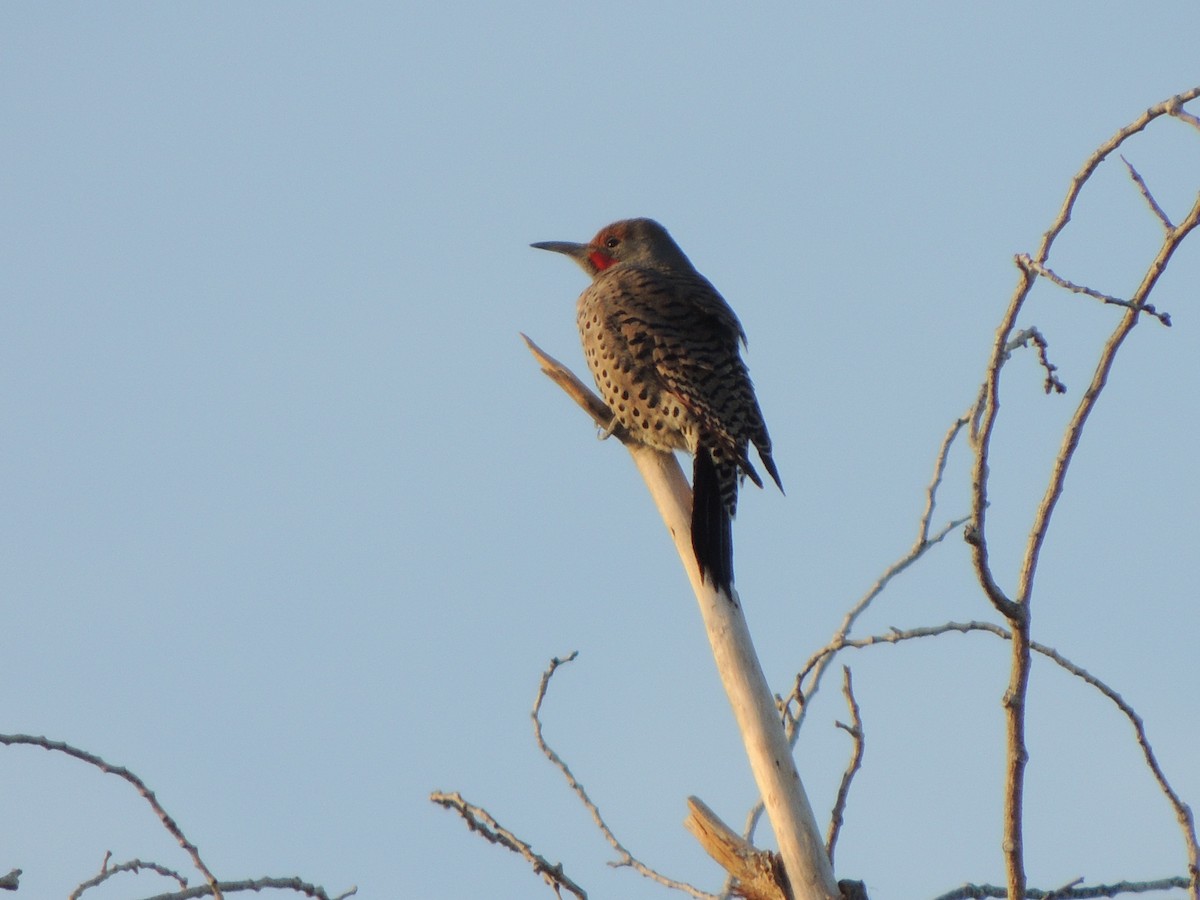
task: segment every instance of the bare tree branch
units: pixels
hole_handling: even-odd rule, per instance
[[[697,839],[703,848],[729,875],[730,891],[747,900],[789,900],[790,894],[782,862],[777,853],[758,849],[731,829],[699,798],[688,797],[689,814],[684,821],[685,826]]]
[[[934,534],[930,534],[931,522],[936,503],[936,494],[942,482],[951,446],[968,421],[967,417],[959,417],[948,429],[940,445],[935,461],[933,474],[926,488],[926,501],[920,520],[917,538],[904,556],[890,565],[846,614],[827,646],[832,646],[844,641],[858,619],[896,576],[908,569],[929,550],[943,541],[950,532],[962,526],[966,517],[951,520]],[[784,717],[788,719],[787,730],[789,739],[794,745],[808,705],[817,692],[825,667],[822,662],[827,657],[819,650],[798,673],[792,690],[782,707],[789,711]],[[790,707],[794,704],[798,711],[790,714]]]
[[[1125,165],[1131,178],[1148,205],[1158,218],[1166,231],[1170,232],[1175,227],[1165,212],[1157,202],[1140,174],[1123,154],[1119,157]]]
[[[265,889],[287,890],[320,900],[342,900],[355,894],[358,889],[354,888],[332,898],[321,886],[314,885],[295,877],[265,877],[254,880],[220,882],[216,885],[203,885],[176,892],[155,895],[144,900],[190,900],[211,895],[217,896],[219,892],[228,894],[246,891],[259,892]]]
[[[928,551],[945,540],[949,533],[963,525],[967,517],[953,519],[931,536],[930,531],[937,493],[942,482],[950,450],[955,440],[969,420],[965,415],[952,423],[944,436],[935,459],[934,470],[925,492],[926,500],[919,524],[918,536],[906,554],[888,567],[846,614],[826,648],[843,643],[857,620],[895,578],[914,564]],[[797,674],[791,691],[787,698],[779,698],[778,705],[789,743],[794,746],[811,701],[818,691],[830,658],[819,650]],[[759,800],[747,813],[742,835],[751,839],[764,808]]]
[[[1063,657],[1052,648],[1046,647],[1035,642],[1032,649],[1042,654],[1098,690],[1119,708],[1133,726],[1137,740],[1149,769],[1175,812],[1176,819],[1183,833],[1192,879],[1191,887],[1194,897],[1196,892],[1196,873],[1200,868],[1200,846],[1191,809],[1179,796],[1168,781],[1159,763],[1147,736],[1142,718],[1118,693],[1098,678]]]
[[[934,541],[930,539],[931,520],[936,504],[936,494],[943,480],[950,449],[963,427],[968,424],[968,417],[962,416],[951,424],[944,437],[935,458],[934,471],[926,490],[926,504],[920,520],[919,537],[913,549],[925,547],[940,540],[944,533]],[[959,527],[963,520],[955,520],[945,531]]]
[[[1151,304],[1146,304],[1138,308],[1131,301],[1118,298],[1070,281],[1060,276],[1048,267],[1036,262],[1026,254],[1020,254],[1015,258],[1019,267],[1031,269],[1038,275],[1071,292],[1092,297],[1106,304],[1118,306],[1128,309],[1137,309],[1156,318],[1166,327],[1170,327],[1172,323],[1170,313],[1160,312]]]
[[[988,454],[991,436],[999,410],[999,373],[1006,357],[1005,346],[1033,283],[1036,272],[1033,266],[1022,267],[1022,277],[1014,291],[997,332],[987,376],[972,415],[972,443],[977,449],[973,478],[973,523],[970,536],[978,575],[988,597],[1001,613],[1011,620],[1022,615],[996,584],[988,560],[985,524],[987,498]],[[1041,244],[1030,261],[1038,266],[1045,266],[1053,242],[1069,222],[1080,192],[1097,167],[1127,139],[1143,130],[1155,119],[1164,115],[1184,116],[1181,105],[1200,96],[1200,85],[1150,108],[1097,149],[1072,179],[1058,215],[1043,236]],[[1133,300],[1144,304],[1148,291]]]
[[[1170,105],[1169,114],[1174,117],[1190,125],[1198,131],[1200,131],[1200,118],[1193,114],[1183,109],[1183,104],[1199,94],[1190,92],[1191,96],[1184,94],[1179,95],[1168,102]]]
[[[173,879],[180,884],[181,889],[187,889],[188,882],[186,878],[173,870],[153,862],[146,862],[135,859],[127,862],[114,865],[108,865],[111,858],[111,851],[104,855],[100,872],[94,877],[80,884],[69,896],[69,900],[77,900],[85,891],[102,883],[111,877],[122,872],[131,872],[137,875],[143,868],[162,876]]]
[[[1048,342],[1036,326],[1022,329],[1008,341],[1008,349],[1011,351],[1021,347],[1025,347],[1032,343],[1035,347],[1039,363],[1046,374],[1044,385],[1045,394],[1056,393],[1066,393],[1066,386],[1056,374],[1058,367],[1050,362],[1048,355]]]
[[[504,847],[518,854],[531,863],[535,872],[561,897],[560,888],[565,889],[581,900],[586,900],[587,893],[564,873],[561,864],[551,864],[542,856],[534,851],[530,845],[499,824],[485,809],[468,803],[458,792],[448,793],[435,791],[429,796],[432,802],[459,813],[471,830],[479,834],[490,842]]]
[[[702,900],[713,900],[714,896],[706,893],[689,884],[669,878],[648,867],[630,853],[609,828],[598,808],[569,767],[544,739],[540,717],[540,711],[551,679],[559,667],[575,660],[579,651],[574,651],[564,658],[553,658],[541,678],[531,714],[537,744],[541,751],[563,775],[569,785],[589,812],[593,820],[605,838],[616,851],[619,858],[613,865],[617,867],[630,867],[645,877],[667,887],[682,891]]]
[[[1133,305],[1125,314],[1105,345],[1093,376],[1068,426],[1044,497],[1036,512],[1018,582],[1018,601],[1027,612],[1032,593],[1034,576],[1052,515],[1063,490],[1066,474],[1088,419],[1106,383],[1118,350],[1135,325],[1150,293],[1179,244],[1200,222],[1200,195],[1181,225],[1169,232],[1131,300]],[[1021,787],[1027,753],[1024,743],[1024,701],[1028,680],[1028,614],[1014,621],[1013,676],[1005,701],[1009,724],[1010,753],[1008,794],[1010,798],[1005,847],[1012,867],[1021,849],[1020,831]],[[1191,863],[1194,895],[1200,895],[1200,866],[1194,857]],[[1010,893],[1018,886],[1024,887],[1024,873],[1009,880]]]
[[[155,795],[139,777],[124,767],[112,765],[96,755],[59,741],[52,741],[47,738],[20,734],[8,735],[0,734],[0,744],[36,746],[51,752],[60,752],[94,766],[104,772],[115,775],[130,783],[149,804],[165,828],[191,857],[193,864],[206,880],[215,898],[221,900],[221,890],[215,877],[200,857],[198,849],[184,834],[179,826],[159,802]]]
[[[1084,900],[1088,898],[1116,897],[1125,894],[1136,894],[1186,888],[1189,882],[1182,878],[1168,878],[1155,881],[1134,882],[1124,881],[1114,884],[1079,887],[1074,886],[1047,891],[1033,888],[1027,889],[1024,896],[1033,900]],[[935,900],[982,900],[986,898],[1008,898],[1008,888],[986,885],[964,885],[952,891],[938,896]]]
[[[1067,428],[1046,493],[1036,513],[1018,583],[1018,601],[1023,604],[1029,603],[1034,575],[1051,516],[1062,492],[1067,469],[1077,447],[1087,420],[1106,384],[1118,350],[1138,321],[1138,313],[1144,309],[1150,294],[1178,246],[1200,222],[1200,194],[1184,221],[1166,235],[1158,253],[1147,270],[1139,286],[1130,299],[1131,305],[1104,347],[1092,378]],[[1045,249],[1036,260],[1041,265],[1045,260]],[[1157,108],[1167,109],[1169,104],[1160,104]]]
[[[1184,837],[1189,871],[1194,870],[1200,851],[1192,811],[1170,784],[1157,759],[1146,733],[1144,723],[1140,716],[1120,694],[1100,679],[1067,658],[1053,648],[1035,641],[1030,641],[1031,649],[1091,686],[1111,701],[1130,721],[1147,765],[1159,787],[1174,811]],[[828,646],[819,652],[829,660],[844,648],[861,649],[881,644],[897,644],[905,641],[954,633],[982,632],[1007,640],[1012,640],[1012,632],[995,623],[973,621],[965,623],[949,622],[940,625],[901,630],[896,629],[884,634],[855,639],[845,639],[835,646]]]
[[[1139,117],[1116,133],[1093,153],[1073,178],[1058,216],[1045,234],[1035,259],[1042,263],[1048,258],[1050,246],[1070,220],[1074,205],[1085,183],[1100,164],[1129,138],[1145,129],[1152,121],[1164,115],[1171,115],[1186,121],[1194,117],[1182,109],[1183,105],[1200,96],[1200,86],[1196,86],[1149,108]]]
[[[849,667],[843,666],[843,691],[851,717],[851,725],[837,722],[837,726],[850,734],[853,744],[852,756],[843,775],[837,794],[832,814],[826,845],[827,852],[832,863],[838,836],[844,820],[844,814],[853,778],[861,767],[865,746],[865,735],[862,723],[859,706],[853,692],[852,676]]]
[[[1126,140],[1160,116],[1177,114],[1184,103],[1200,95],[1200,86],[1154,106],[1099,147],[1073,178],[1058,216],[1044,235],[1037,252],[1020,269],[1020,277],[996,334],[986,377],[972,417],[972,445],[974,449],[972,524],[967,532],[977,576],[987,598],[1013,627],[1011,676],[1004,698],[1007,745],[1003,852],[1008,872],[1008,896],[1024,897],[1026,885],[1022,834],[1024,769],[1028,759],[1024,713],[1030,666],[1029,609],[1035,572],[1053,511],[1062,492],[1066,473],[1088,418],[1106,382],[1117,352],[1145,309],[1149,295],[1176,248],[1200,220],[1200,197],[1180,226],[1167,230],[1162,246],[1101,353],[1093,378],[1069,423],[1044,497],[1037,510],[1021,566],[1015,599],[1010,599],[996,583],[990,564],[985,524],[991,439],[999,412],[1000,374],[1007,357],[1007,347],[1018,316],[1038,274],[1039,266],[1044,269],[1053,243],[1069,221],[1080,192],[1098,166]],[[1193,892],[1200,897],[1200,871],[1193,866]]]

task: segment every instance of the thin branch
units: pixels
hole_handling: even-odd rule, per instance
[[[925,492],[926,501],[920,520],[917,538],[905,555],[891,564],[847,612],[835,633],[824,649],[843,645],[854,624],[893,579],[913,565],[928,551],[944,541],[948,534],[962,526],[969,517],[953,518],[931,536],[930,529],[938,490],[942,483],[950,449],[969,419],[964,415],[952,423],[944,436],[935,459],[934,470]],[[813,655],[798,673],[788,697],[779,699],[778,705],[789,744],[795,745],[809,705],[819,688],[830,659],[822,650]],[[763,811],[763,806],[760,800],[748,811],[742,833],[747,839],[751,839]]]
[[[1137,187],[1143,198],[1158,218],[1166,231],[1170,231],[1175,227],[1165,212],[1157,202],[1140,174],[1124,155],[1120,155],[1120,159],[1124,163],[1131,178]]]
[[[850,734],[853,744],[852,756],[842,777],[837,794],[832,814],[826,845],[827,852],[832,864],[837,841],[844,818],[844,814],[852,782],[861,765],[865,748],[865,733],[863,728],[859,706],[853,692],[852,676],[849,667],[843,666],[843,691],[851,717],[851,724],[847,725],[839,721],[835,725]]]
[[[1193,114],[1183,109],[1182,104],[1187,101],[1182,99],[1176,103],[1170,111],[1170,115],[1190,125],[1198,131],[1200,131],[1200,118]]]
[[[1189,871],[1193,871],[1200,856],[1200,849],[1192,811],[1170,784],[1158,761],[1148,738],[1142,718],[1120,694],[1100,679],[1067,658],[1053,648],[1032,640],[1029,645],[1033,651],[1052,661],[1061,668],[1088,684],[1108,699],[1124,714],[1131,724],[1147,765],[1160,789],[1173,809],[1183,834],[1189,865]],[[966,623],[950,622],[939,625],[902,630],[894,629],[888,633],[856,639],[844,639],[839,645],[824,648],[819,652],[830,659],[843,649],[861,649],[882,644],[897,644],[905,641],[954,633],[982,632],[1007,640],[1012,640],[1012,632],[999,625],[989,622],[971,621]]]
[[[543,735],[540,713],[550,681],[559,667],[575,660],[579,651],[574,651],[562,659],[554,657],[542,675],[531,714],[537,744],[541,751],[562,774],[571,788],[589,812],[595,824],[618,855],[618,860],[610,865],[617,867],[630,867],[643,876],[667,887],[683,891],[701,900],[714,900],[715,896],[702,891],[689,884],[669,878],[648,867],[630,853],[609,828],[597,806],[591,799],[582,785],[559,755],[547,743]]]
[[[1008,348],[1010,352],[1020,347],[1025,347],[1032,343],[1035,347],[1039,363],[1045,372],[1044,390],[1046,394],[1055,393],[1064,394],[1067,390],[1066,386],[1056,374],[1058,367],[1050,362],[1048,355],[1048,343],[1037,327],[1030,327],[1022,330],[1012,337],[1008,343]]]
[[[972,415],[971,444],[976,454],[972,471],[971,518],[965,537],[972,550],[972,559],[978,580],[990,602],[1007,619],[1014,621],[1023,615],[1022,609],[1008,597],[996,582],[991,567],[986,534],[986,514],[988,507],[989,458],[992,435],[1000,407],[999,396],[1000,371],[1010,355],[1009,338],[1019,312],[1033,284],[1034,274],[1023,269],[1023,279],[1015,290],[996,333],[985,380]]]
[[[1176,819],[1183,833],[1189,862],[1189,870],[1193,875],[1192,889],[1195,893],[1195,874],[1200,868],[1200,849],[1193,814],[1189,806],[1179,796],[1168,781],[1159,763],[1147,736],[1142,718],[1118,693],[1098,678],[1065,658],[1052,648],[1035,643],[1034,649],[1095,688],[1116,705],[1131,723],[1145,760],[1157,783],[1175,812]]]
[[[15,735],[0,734],[0,744],[36,746],[51,752],[60,752],[89,764],[108,774],[116,775],[131,784],[135,789],[150,805],[166,829],[189,855],[194,866],[204,877],[217,900],[221,898],[221,889],[215,877],[200,857],[198,849],[184,834],[179,826],[159,802],[155,795],[139,777],[124,767],[110,764],[99,756],[59,741],[52,741],[44,737],[19,734]]]
[[[1169,230],[1159,253],[1151,265],[1120,322],[1102,352],[1093,379],[1068,426],[1044,499],[1037,509],[1020,572],[1015,599],[1008,598],[996,582],[990,564],[985,524],[991,440],[999,412],[1000,376],[1015,323],[1037,276],[1036,267],[1046,265],[1052,244],[1069,221],[1080,192],[1098,166],[1126,140],[1160,116],[1176,113],[1183,103],[1200,95],[1200,86],[1148,109],[1143,115],[1117,133],[1094,152],[1072,180],[1059,213],[1028,265],[1019,266],[1020,276],[995,337],[986,376],[973,416],[972,441],[975,452],[972,492],[972,522],[967,534],[979,583],[990,602],[1013,627],[1010,681],[1003,700],[1007,741],[1003,848],[1008,874],[1008,895],[1015,898],[1024,896],[1026,885],[1023,850],[1023,778],[1028,755],[1025,739],[1025,706],[1030,666],[1029,616],[1033,579],[1052,513],[1062,492],[1065,476],[1087,419],[1107,379],[1117,350],[1139,319],[1152,290],[1175,249],[1200,218],[1200,198],[1180,227]],[[1193,896],[1200,900],[1200,869],[1192,866]]]
[[[1024,896],[1033,900],[1084,900],[1088,898],[1109,898],[1127,894],[1136,894],[1185,888],[1189,885],[1187,879],[1176,877],[1153,881],[1135,882],[1123,881],[1118,883],[1085,887],[1074,886],[1048,891],[1033,888],[1027,889]],[[934,900],[982,900],[986,898],[1008,898],[1008,888],[984,884],[980,885],[964,885],[939,896]]]
[[[1024,610],[1006,596],[995,581],[990,565],[986,533],[987,489],[991,438],[1000,407],[999,398],[1000,371],[1006,358],[1006,344],[1036,277],[1034,266],[1025,266],[997,330],[985,380],[973,410],[971,437],[976,456],[972,479],[973,485],[972,524],[967,534],[978,578],[988,599],[1005,617],[1014,622],[1025,615]],[[1044,267],[1054,241],[1070,221],[1075,204],[1083,187],[1099,165],[1129,138],[1145,129],[1153,120],[1164,115],[1180,116],[1183,104],[1200,96],[1200,85],[1150,108],[1095,150],[1072,179],[1059,212],[1030,261]],[[1146,297],[1133,298],[1144,305]]]
[[[506,848],[518,854],[531,864],[535,872],[561,897],[561,889],[565,889],[581,900],[586,900],[587,893],[563,872],[562,864],[551,864],[542,856],[534,851],[530,845],[502,826],[483,808],[470,804],[458,793],[447,793],[435,791],[430,796],[430,801],[456,812],[464,819],[471,831],[476,832],[490,842]]]
[[[1045,496],[1036,513],[1019,580],[1018,601],[1023,604],[1029,601],[1034,574],[1051,516],[1062,491],[1066,473],[1088,418],[1104,387],[1120,346],[1138,322],[1138,313],[1145,310],[1150,295],[1178,246],[1200,222],[1200,194],[1182,223],[1168,231],[1159,250],[1129,302],[1129,307],[1103,349],[1091,382],[1084,394],[1066,431]],[[1151,108],[1133,123],[1120,131],[1098,150],[1074,179],[1058,223],[1049,230],[1037,255],[1030,263],[1044,266],[1053,237],[1064,227],[1079,190],[1099,162],[1131,135],[1143,129],[1155,117],[1177,111],[1182,104],[1200,95],[1200,86]]]
[[[1118,306],[1127,309],[1135,309],[1156,317],[1165,327],[1170,327],[1172,323],[1170,313],[1160,312],[1150,303],[1136,308],[1132,301],[1121,299],[1070,281],[1060,276],[1048,267],[1034,261],[1026,254],[1019,254],[1016,258],[1018,266],[1030,268],[1038,275],[1071,292],[1092,297],[1106,304]]]
[[[102,883],[111,877],[122,872],[139,873],[143,868],[162,876],[173,879],[178,882],[181,888],[186,890],[188,885],[187,879],[173,870],[156,863],[143,861],[136,859],[110,866],[111,853],[106,853],[99,873],[91,879],[80,884],[69,896],[69,900],[77,900],[85,891]]]
[[[961,430],[968,422],[968,416],[960,416],[949,428],[944,436],[935,459],[933,475],[926,489],[926,504],[920,520],[919,536],[914,548],[923,548],[935,542],[930,540],[930,532],[932,516],[936,505],[936,494],[943,480],[950,449]],[[956,528],[964,519],[951,527]]]
[[[1074,205],[1084,185],[1098,166],[1129,138],[1145,129],[1152,121],[1164,115],[1170,115],[1185,121],[1192,117],[1182,109],[1182,105],[1200,96],[1200,86],[1196,86],[1149,108],[1139,117],[1116,133],[1093,153],[1073,178],[1058,216],[1044,235],[1038,252],[1034,257],[1043,264],[1048,258],[1051,245],[1070,220]]]
[[[858,619],[896,576],[908,569],[928,551],[945,540],[949,533],[959,528],[967,521],[967,517],[952,519],[931,536],[930,529],[938,490],[941,486],[950,450],[955,440],[969,420],[964,415],[953,422],[944,436],[935,459],[934,470],[925,491],[926,502],[920,519],[917,538],[904,556],[892,563],[848,611],[826,647],[843,644]],[[808,705],[817,692],[825,670],[825,654],[819,650],[798,673],[791,694],[781,703],[789,741],[794,745]],[[757,817],[752,811],[748,829]],[[790,711],[793,704],[797,708],[794,714]]]
[[[1119,348],[1137,323],[1139,311],[1143,310],[1150,294],[1175,251],[1187,235],[1200,224],[1200,194],[1184,220],[1166,236],[1160,249],[1144,275],[1141,283],[1131,298],[1131,307],[1125,314],[1105,345],[1092,378],[1066,430],[1061,448],[1055,460],[1051,479],[1034,519],[1019,579],[1018,596],[1020,602],[1027,603],[1031,594],[1034,575],[1051,517],[1064,487],[1066,473],[1088,419],[1106,383]]]
[[[854,624],[893,579],[913,565],[928,551],[944,541],[948,534],[962,526],[969,517],[957,518],[949,521],[934,534],[930,534],[931,521],[936,504],[936,496],[942,482],[950,449],[969,419],[964,415],[951,424],[942,441],[935,459],[934,470],[925,492],[926,501],[920,520],[917,538],[905,555],[891,564],[846,614],[826,648],[843,645]],[[778,706],[789,744],[794,747],[809,704],[818,691],[830,658],[818,650],[798,673],[788,698],[779,698]],[[764,809],[761,800],[748,810],[742,834],[750,840]]]
[[[355,894],[358,888],[353,888],[332,898],[322,887],[304,881],[295,877],[265,877],[260,879],[223,882],[213,885],[203,885],[181,891],[156,895],[145,900],[190,900],[211,895],[217,896],[221,893],[228,894],[245,891],[260,892],[265,889],[289,890],[319,900],[342,900]]]

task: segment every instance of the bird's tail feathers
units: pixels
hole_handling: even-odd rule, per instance
[[[722,485],[717,466],[709,452],[701,449],[694,456],[693,505],[691,528],[692,545],[702,578],[732,596],[733,569],[732,548],[732,523],[722,491]]]
[[[760,457],[766,470],[774,481],[781,492],[784,492],[781,478],[776,465],[772,457],[770,449],[768,444],[768,448],[765,452],[760,448]]]

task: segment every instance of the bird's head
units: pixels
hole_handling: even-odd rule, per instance
[[[531,247],[562,253],[575,261],[593,278],[616,265],[626,263],[639,266],[671,270],[694,271],[690,262],[662,225],[648,218],[636,218],[615,222],[600,230],[591,241],[586,244],[556,241],[535,243]]]

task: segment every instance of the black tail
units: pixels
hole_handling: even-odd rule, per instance
[[[732,549],[732,523],[723,498],[716,467],[709,453],[700,447],[694,457],[693,504],[691,526],[692,544],[701,575],[732,597],[733,568]]]

